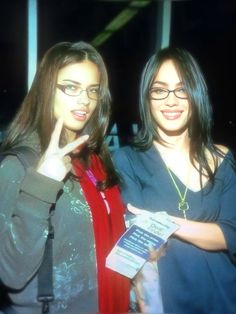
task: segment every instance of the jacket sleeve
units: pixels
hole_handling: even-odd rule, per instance
[[[50,208],[56,201],[57,195],[63,184],[42,175],[30,168],[25,171],[22,165],[16,157],[9,156],[4,159],[0,166],[0,261],[0,277],[4,284],[14,289],[19,289],[25,286],[34,275],[41,263],[48,231],[48,220]]]
[[[236,262],[236,173],[229,161],[225,170],[225,177],[223,183],[224,184],[221,196],[221,208],[219,217],[217,222],[223,232],[226,242],[229,254],[235,264]]]

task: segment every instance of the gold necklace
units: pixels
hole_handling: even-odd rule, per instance
[[[188,189],[187,185],[183,194],[182,194],[172,174],[169,168],[167,166],[167,170],[171,178],[177,192],[179,196],[178,209],[182,211],[183,213],[184,218],[186,221],[186,211],[189,210],[189,205],[187,201],[186,200],[186,196]]]

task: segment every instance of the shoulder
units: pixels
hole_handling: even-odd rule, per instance
[[[232,165],[233,164],[235,164],[235,158],[233,152],[226,146],[219,144],[215,144],[215,146],[218,151],[220,155],[221,156],[217,156],[218,160],[218,165],[222,165],[221,164],[224,160],[224,163],[228,164],[228,163]]]
[[[223,145],[219,144],[215,144],[215,146],[219,151],[223,153],[223,155],[225,155],[229,152],[229,148]]]
[[[0,152],[0,164],[1,162],[1,161],[6,159],[8,160],[12,160],[13,163],[19,162],[23,165],[25,169],[36,164],[39,159],[40,154],[33,148],[29,146],[23,145],[18,145],[20,146],[15,146],[7,150]],[[13,157],[13,159],[10,158]]]
[[[215,144],[215,146],[218,151],[220,155],[217,155],[217,160],[218,166],[216,167],[220,169],[220,172],[218,173],[224,173],[224,175],[231,176],[235,176],[236,166],[236,161],[234,152],[228,147],[227,147],[223,145]]]
[[[24,177],[25,171],[24,167],[17,157],[9,155],[10,156],[3,156],[1,157],[0,168],[0,178],[1,182],[10,180],[11,181],[19,180]]]
[[[214,171],[221,165],[223,161],[229,159],[229,156],[231,160],[231,153],[228,147],[225,146],[220,144],[214,144],[215,149],[214,150],[214,151],[206,149],[205,154],[206,157],[209,165],[211,167],[212,171]]]
[[[135,173],[135,176],[140,176],[140,177],[153,175],[153,169],[160,169],[161,166],[159,158],[154,146],[147,150],[140,150],[131,146],[127,146],[122,148],[117,151],[114,157],[114,161],[115,167],[119,170],[117,171],[122,171],[126,173],[130,172]]]
[[[124,146],[119,148],[113,152],[113,156],[118,157],[128,155],[131,153],[132,153],[133,148],[130,146]]]
[[[132,162],[137,159],[141,152],[135,148],[131,146],[123,146],[115,151],[112,156],[113,160],[120,163],[129,161]]]
[[[119,172],[122,171],[126,171],[124,172],[131,171],[129,170],[135,166],[133,165],[137,163],[133,161],[135,160],[133,148],[130,146],[123,146],[115,151],[112,156],[112,159],[115,167]]]

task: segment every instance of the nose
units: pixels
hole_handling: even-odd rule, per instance
[[[174,93],[174,91],[170,91],[168,97],[166,99],[166,105],[170,106],[170,107],[178,105],[177,104],[177,98]]]
[[[80,93],[77,97],[77,101],[79,104],[88,105],[89,105],[90,101],[88,96],[87,91],[85,88],[83,91],[82,89]]]

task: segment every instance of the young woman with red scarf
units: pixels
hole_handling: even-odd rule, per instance
[[[47,51],[40,65],[31,88],[10,127],[3,145],[3,151],[19,146],[27,146],[36,151],[39,157],[37,165],[26,170],[15,156],[5,157],[0,168],[0,195],[1,201],[0,208],[1,246],[0,277],[4,284],[10,288],[9,296],[14,310],[18,313],[41,313],[41,306],[37,299],[37,272],[43,259],[50,212],[50,208],[55,207],[51,219],[54,229],[53,252],[53,290],[55,297],[50,307],[53,313],[124,313],[128,311],[129,295],[129,280],[105,267],[105,261],[108,254],[125,229],[123,217],[124,209],[117,186],[118,180],[112,164],[109,152],[104,143],[104,136],[108,127],[110,111],[110,98],[106,68],[100,55],[94,48],[84,42],[72,43],[65,42],[57,44]]]

